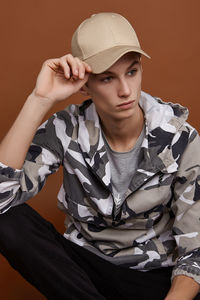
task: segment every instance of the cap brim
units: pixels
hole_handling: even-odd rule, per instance
[[[134,52],[139,53],[149,58],[152,58],[141,49],[137,47],[131,46],[116,46],[103,51],[99,53],[84,60],[84,61],[90,65],[92,69],[92,73],[97,74],[101,73],[105,71],[109,68],[121,57],[125,54],[129,52]]]

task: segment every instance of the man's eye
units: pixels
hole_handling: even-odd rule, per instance
[[[130,76],[135,75],[135,74],[137,71],[137,69],[133,69],[129,71],[128,74]]]
[[[107,83],[111,81],[112,80],[112,76],[108,76],[103,78],[102,77],[101,81]]]

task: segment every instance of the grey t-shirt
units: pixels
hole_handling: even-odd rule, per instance
[[[104,134],[103,135],[108,156],[110,164],[111,172],[111,181],[113,190],[115,206],[115,214],[117,214],[125,198],[125,193],[127,192],[129,185],[134,173],[138,167],[138,163],[140,150],[145,134],[145,129],[144,127],[135,145],[130,151],[126,152],[117,152],[111,149],[108,143]]]

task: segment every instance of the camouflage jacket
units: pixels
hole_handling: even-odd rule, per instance
[[[0,208],[1,214],[11,207],[27,200],[40,191],[44,184],[48,175],[54,173],[62,164],[63,168],[63,183],[58,195],[58,206],[67,213],[67,224],[64,236],[68,239],[88,249],[113,263],[134,269],[145,270],[169,266],[174,266],[173,276],[179,274],[184,274],[192,277],[200,283],[200,193],[200,157],[199,153],[200,141],[197,131],[186,122],[188,114],[187,109],[177,104],[166,103],[143,92],[140,99],[140,105],[144,112],[146,134],[141,147],[140,160],[137,171],[133,176],[120,210],[116,210],[113,199],[110,168],[98,116],[93,102],[89,99],[80,105],[71,105],[54,115],[40,126],[31,145],[22,170],[16,170],[0,163]]]

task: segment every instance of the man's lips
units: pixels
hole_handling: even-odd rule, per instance
[[[136,100],[129,100],[131,101],[124,102],[116,106],[119,107],[123,107],[128,106],[134,102]]]

